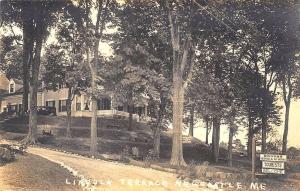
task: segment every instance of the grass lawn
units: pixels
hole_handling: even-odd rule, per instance
[[[49,161],[41,157],[35,155],[29,154],[23,155],[17,155],[16,160],[9,163],[1,164],[0,169],[0,190],[26,190],[35,191],[48,190],[55,191],[64,190],[68,191],[75,190],[75,191],[80,190],[79,186],[67,185],[66,183],[66,179],[71,180],[75,180],[75,178],[72,174],[62,167],[55,163]]]

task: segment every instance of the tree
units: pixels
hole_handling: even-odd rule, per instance
[[[299,157],[300,155],[300,149],[295,147],[289,147],[287,151],[287,155],[289,159],[295,159]]]
[[[196,128],[195,126],[200,120],[201,115],[200,114],[197,101],[195,100],[198,98],[194,97],[193,98],[194,94],[189,90],[193,90],[189,87],[187,87],[187,90],[185,94],[186,95],[186,99],[184,107],[184,119],[183,117],[184,128],[187,128],[188,130],[188,136],[194,137],[194,128]],[[192,79],[190,83],[193,83]],[[196,92],[195,92],[196,94],[198,93]]]
[[[23,89],[22,112],[23,113],[28,110],[28,103],[29,83],[29,78],[30,80],[29,71],[29,66],[32,61],[33,41],[33,33],[32,20],[33,22],[32,15],[32,10],[33,9],[29,8],[31,3],[26,4],[21,2],[15,2],[1,1],[1,12],[0,10],[1,18],[1,27],[5,26],[9,26],[13,29],[13,26],[19,26],[23,31],[23,45],[22,70]]]
[[[68,89],[67,104],[67,120],[66,137],[71,137],[71,104],[75,96],[76,95],[80,95],[88,86],[89,76],[86,75],[88,72],[87,68],[84,64],[79,44],[75,45],[73,43],[73,37],[71,43],[59,41],[59,45],[50,45],[46,50],[46,61],[43,76],[43,81],[47,90],[49,89],[54,91],[58,90],[60,85],[64,85]]]
[[[70,2],[51,2],[42,1],[38,2],[14,2],[8,3],[8,6],[17,11],[21,10],[21,13],[17,13],[21,16],[21,21],[23,28],[23,73],[27,72],[27,77],[23,76],[23,80],[29,79],[28,74],[29,73],[27,69],[30,63],[31,74],[29,90],[30,90],[30,100],[29,127],[29,131],[27,137],[23,141],[23,143],[28,144],[35,144],[37,137],[37,97],[40,64],[41,60],[41,53],[43,42],[46,38],[48,34],[47,29],[54,22],[55,14],[61,7],[69,3]],[[29,83],[24,82],[24,87]],[[25,99],[26,95],[22,98]]]
[[[297,80],[299,69],[299,59],[297,56],[299,49],[299,42],[298,38],[299,30],[299,23],[296,18],[298,13],[296,7],[293,3],[291,3],[284,7],[283,8],[284,11],[276,14],[280,14],[280,19],[277,19],[276,22],[277,27],[272,32],[274,40],[274,49],[271,55],[270,61],[278,66],[277,73],[277,82],[281,85],[282,91],[282,97],[284,101],[285,107],[284,132],[283,134],[282,145],[282,154],[286,154],[287,150],[287,146],[289,123],[289,114],[290,110],[291,100],[297,87]]]
[[[22,37],[18,36],[2,36],[1,39],[0,48],[1,52],[0,59],[1,61],[0,70],[5,73],[5,74],[8,79],[15,78],[22,80],[22,50],[19,44],[14,42],[16,41],[20,41]]]
[[[210,134],[212,123],[209,117],[210,116],[205,116],[207,117],[204,117],[205,124],[206,132],[205,144],[209,145],[208,144],[209,134]]]
[[[182,1],[178,2],[178,4],[171,1],[166,1],[166,8],[168,12],[168,16],[170,29],[172,49],[173,53],[172,59],[173,71],[173,93],[172,97],[173,107],[173,117],[172,124],[173,128],[172,149],[170,164],[174,166],[187,166],[183,158],[182,135],[183,112],[184,108],[184,91],[188,84],[188,82],[192,76],[192,72],[194,64],[195,54],[195,49],[196,45],[195,40],[192,35],[192,25],[191,20],[194,15],[194,11],[193,0],[190,1]],[[186,17],[184,16],[189,15]]]
[[[101,39],[102,41],[103,33],[107,25],[109,18],[114,14],[110,10],[115,7],[118,3],[113,0],[102,0],[94,2],[95,1],[87,1],[87,0],[78,5],[83,7],[84,11],[83,17],[85,30],[85,43],[87,62],[91,76],[91,92],[92,107],[91,130],[91,138],[90,151],[92,155],[97,154],[97,102],[98,82],[102,80],[98,73],[98,70],[100,66],[99,46]],[[93,7],[96,11],[96,19],[95,26],[93,23],[92,16],[91,11],[92,13]],[[94,58],[91,61],[91,56]]]
[[[229,130],[228,147],[228,153],[227,157],[228,161],[228,166],[232,167],[233,144],[233,140],[234,136],[236,133],[238,129],[237,120],[238,112],[236,108],[236,103],[235,105],[234,100],[231,105],[228,109],[229,111],[227,113],[228,116],[225,118],[227,119],[227,123],[229,126]]]
[[[245,147],[242,143],[240,139],[235,139],[233,142],[233,147],[236,151],[240,152],[244,151]]]
[[[192,104],[190,107],[190,118],[189,131],[188,135],[193,137],[194,135],[194,122],[195,108],[195,104]]]
[[[161,16],[161,10],[154,1],[149,2],[137,0],[126,2],[119,10],[117,15],[118,21],[118,33],[113,44],[114,50],[116,55],[115,59],[111,65],[112,69],[108,69],[107,74],[112,77],[114,91],[121,95],[128,102],[133,103],[147,96],[148,100],[148,115],[153,119],[149,123],[152,129],[154,139],[153,144],[154,156],[159,159],[160,149],[160,132],[165,129],[165,125],[168,121],[168,117],[170,97],[170,77],[171,65],[170,60],[171,54],[169,40],[169,34],[164,32],[169,29],[166,27],[167,18]],[[108,71],[116,71],[113,75]],[[129,130],[132,129],[130,122],[129,124]],[[131,115],[129,115],[129,123],[131,120]]]
[[[159,159],[160,147],[160,131],[163,129],[167,107],[169,103],[169,91],[170,83],[169,78],[164,77],[168,69],[164,70],[164,67],[169,65],[164,65],[163,61],[155,57],[149,52],[138,44],[133,46],[131,43],[126,43],[126,48],[119,48],[121,49],[115,52],[123,56],[118,56],[113,61],[112,67],[109,68],[107,73],[114,83],[114,85],[108,84],[114,89],[117,94],[126,100],[131,100],[131,103],[135,103],[142,99],[145,94],[148,98],[148,108],[154,112],[149,112],[149,115],[155,120],[150,122],[150,126],[152,127],[154,140],[153,146],[154,150],[154,156]],[[153,67],[159,65],[162,67],[155,69]],[[131,128],[127,129],[131,131]]]
[[[238,1],[236,2],[221,2],[217,8],[224,10],[225,14],[220,13],[216,14],[225,19],[229,24],[228,28],[232,31],[234,31],[234,40],[231,45],[233,52],[240,53],[234,61],[235,63],[234,74],[239,74],[235,76],[238,80],[234,84],[234,89],[241,89],[243,93],[233,97],[237,97],[241,108],[244,108],[243,117],[247,116],[249,125],[248,134],[248,149],[250,152],[250,144],[254,133],[261,131],[262,136],[262,150],[266,149],[267,133],[272,127],[273,124],[278,125],[280,121],[279,118],[279,107],[276,106],[277,94],[276,74],[277,68],[277,64],[270,61],[270,56],[273,50],[274,44],[274,37],[271,35],[276,27],[274,27],[275,17],[273,13],[280,9],[277,8],[284,6],[286,2],[278,4],[271,2],[265,2],[255,3],[244,1]],[[249,80],[245,79],[242,74],[246,74],[250,77]],[[233,16],[231,16],[228,20],[229,10]],[[219,12],[214,9],[214,13]],[[268,9],[273,11],[265,11]],[[249,84],[248,87],[244,85]]]
[[[279,56],[278,51],[278,45],[283,37],[282,35],[283,33],[287,34],[290,29],[281,26],[286,25],[286,11],[289,12],[292,10],[293,5],[293,1],[283,1],[279,3],[277,2],[262,2],[258,4],[249,6],[254,9],[259,10],[251,15],[250,19],[255,22],[255,25],[258,30],[258,34],[254,36],[254,42],[256,42],[258,46],[251,51],[251,58],[255,65],[255,70],[258,75],[261,75],[262,82],[261,91],[261,106],[260,110],[262,141],[262,152],[265,152],[267,148],[267,132],[272,128],[270,124],[272,123],[277,125],[281,124],[278,115],[280,108],[275,105],[277,98],[278,74],[283,63],[278,62],[274,59],[275,55]],[[287,33],[280,30],[285,30],[287,29]],[[267,9],[273,11],[263,11]]]

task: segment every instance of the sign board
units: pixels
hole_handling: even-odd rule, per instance
[[[285,155],[269,154],[260,154],[260,160],[265,161],[277,161],[286,162],[287,160],[287,156]]]
[[[182,142],[185,143],[191,143],[192,141],[192,137],[188,136],[183,136],[182,138]]]
[[[262,161],[262,168],[269,169],[283,169],[284,171],[284,162],[279,162],[275,161],[277,162],[271,161]]]
[[[285,170],[275,169],[264,169],[263,167],[262,172],[263,173],[278,174],[285,174]]]
[[[270,154],[260,154],[260,159],[262,162],[262,173],[273,174],[285,174],[285,166],[284,162],[288,161],[287,160],[287,156],[286,155]]]

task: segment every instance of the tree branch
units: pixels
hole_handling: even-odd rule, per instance
[[[284,76],[282,80],[282,84],[283,88],[282,86],[283,92],[283,97],[285,105],[287,105],[287,93],[286,80]]]
[[[189,71],[187,73],[187,77],[185,81],[184,82],[183,88],[184,87],[185,89],[190,81],[191,81],[193,69],[194,67],[196,54],[194,49],[191,51],[193,51],[192,53],[190,67],[189,66]]]
[[[98,9],[96,22],[95,29],[95,34],[96,38],[98,38],[99,32],[100,19],[103,8],[103,0],[100,0],[99,4],[99,8]]]
[[[107,0],[106,2],[105,9],[104,14],[103,12],[102,18],[100,30],[99,37],[101,40],[103,33],[104,27],[106,23],[106,20],[108,16],[108,7],[110,3],[110,0]]]
[[[11,24],[10,26],[9,24],[12,34],[13,32],[14,40],[15,41],[17,45],[21,45],[22,47],[23,44],[17,41],[17,36],[14,31]]]
[[[267,89],[269,89],[273,84],[275,80],[273,79],[275,78],[274,71],[272,71],[270,75],[270,78],[267,84]],[[267,76],[266,77],[267,79]]]
[[[286,101],[290,102],[291,96],[292,98],[293,86],[291,81],[291,77],[289,74],[288,79],[288,87],[289,91],[288,96],[288,100]]]
[[[185,42],[184,47],[183,53],[180,66],[181,73],[183,74],[186,66],[187,62],[188,55],[190,51],[191,41],[191,39],[192,38],[188,37]]]

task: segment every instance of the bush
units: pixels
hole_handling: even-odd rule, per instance
[[[300,155],[300,149],[295,147],[290,147],[289,149],[288,147],[287,156],[289,159],[295,159],[299,157]]]

